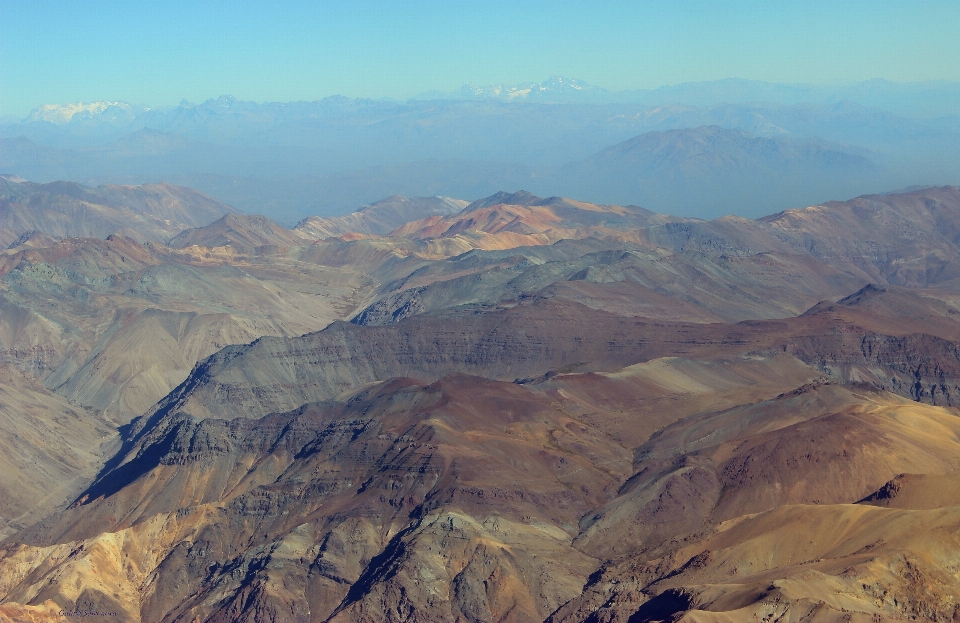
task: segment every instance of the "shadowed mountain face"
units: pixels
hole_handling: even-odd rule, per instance
[[[337,221],[310,221],[291,231],[262,217],[230,215],[182,233],[169,246],[121,238],[61,240],[30,233],[0,257],[0,341],[5,359],[0,372],[0,517],[0,621],[41,620],[62,610],[111,612],[122,621],[618,621],[949,621],[959,616],[960,519],[960,285],[953,274],[960,193],[946,186],[835,202],[753,220],[731,217],[708,221],[663,216],[632,206],[601,205],[525,192],[500,193],[473,203],[392,198]],[[392,218],[418,216],[387,230]]]

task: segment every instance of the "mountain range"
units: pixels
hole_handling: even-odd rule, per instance
[[[647,133],[605,149],[586,159],[561,167],[555,176],[555,185],[566,193],[589,196],[604,196],[614,203],[636,202],[664,209],[682,211],[685,206],[696,205],[708,213],[738,212],[749,214],[755,209],[801,205],[815,197],[841,194],[853,185],[877,185],[885,170],[868,157],[846,147],[813,140],[800,141],[759,137],[740,130],[727,130],[714,125],[697,128]]]
[[[173,135],[144,131],[133,137],[98,148],[68,149],[42,149],[25,139],[0,139],[0,165],[35,179],[57,174],[80,179],[100,179],[104,162],[116,167],[121,179],[141,179],[147,171],[167,171],[166,178],[197,184],[207,192],[246,209],[259,208],[288,223],[306,207],[320,213],[335,205],[364,203],[374,193],[394,188],[411,195],[426,191],[435,196],[473,195],[493,192],[502,182],[535,190],[556,188],[571,196],[601,197],[603,203],[658,203],[663,207],[699,215],[722,214],[735,206],[739,213],[757,216],[772,208],[784,208],[812,202],[833,192],[851,194],[888,183],[888,171],[874,152],[819,140],[797,140],[787,137],[764,138],[741,130],[703,126],[686,129],[648,132],[584,158],[558,166],[505,165],[491,162],[432,160],[298,178],[265,180],[235,179],[228,176],[234,161],[241,160],[252,174],[269,155],[260,153],[251,162],[236,154],[226,155],[228,149],[184,142]],[[203,175],[183,174],[183,167],[207,157],[215,170]],[[296,213],[277,205],[278,197],[299,202]]]
[[[680,103],[705,106],[734,102],[765,102],[785,105],[806,104],[833,104],[844,101],[855,101],[865,105],[884,109],[908,116],[935,117],[955,114],[960,100],[960,85],[945,81],[931,81],[903,84],[880,79],[842,85],[828,86],[804,84],[782,84],[732,78],[717,81],[683,83],[651,89],[612,91],[587,83],[582,80],[553,76],[541,83],[531,82],[514,85],[480,85],[468,84],[453,92],[432,91],[421,94],[416,99],[448,100],[453,99],[496,99],[510,101],[543,101],[558,103],[578,101],[642,103],[653,106]]]
[[[479,85],[468,83],[454,91],[431,90],[417,95],[412,100],[465,100],[542,101],[548,103],[588,102],[595,103],[641,103],[653,106],[682,103],[698,106],[708,106],[739,101],[772,103],[785,105],[806,104],[832,104],[844,101],[853,101],[913,117],[936,117],[954,114],[960,101],[960,83],[945,81],[927,81],[911,83],[899,83],[878,79],[840,85],[785,84],[733,78],[702,82],[691,82],[650,89],[611,91],[579,79],[560,76],[552,76],[545,81],[514,84]],[[178,107],[168,108],[137,105],[117,101],[42,105],[30,112],[24,122],[46,122],[60,125],[72,123],[83,124],[106,122],[119,127],[142,115],[159,116],[174,110],[197,107],[184,99]],[[335,96],[324,100],[328,108],[351,106],[350,100],[341,96]],[[361,100],[364,105],[389,105],[395,101],[385,98],[380,100]],[[231,105],[237,100],[227,95],[215,100],[218,106]],[[255,111],[258,107],[245,103],[244,108]],[[201,106],[208,108],[213,100],[209,100]]]
[[[600,204],[632,204],[693,217],[710,218],[729,212],[748,217],[859,194],[884,192],[909,186],[959,183],[960,92],[954,83],[899,84],[877,81],[834,87],[773,84],[741,80],[686,84],[643,92],[611,93],[576,79],[556,77],[541,83],[477,87],[468,85],[456,92],[431,94],[405,101],[352,99],[336,96],[313,102],[254,103],[227,96],[170,107],[136,106],[121,102],[46,104],[22,119],[4,118],[0,124],[0,172],[40,182],[71,180],[90,185],[136,185],[163,182],[192,187],[244,211],[262,214],[289,227],[309,216],[337,217],[389,195],[458,197],[473,201],[504,188],[524,188],[545,196],[559,193]],[[651,171],[637,166],[638,162],[657,162],[658,143],[673,141],[680,150],[707,141],[716,158],[667,158]],[[769,175],[785,168],[785,191],[770,193]],[[778,140],[775,149],[751,153],[745,141]],[[745,165],[724,187],[731,166]],[[724,138],[708,136],[720,131],[732,133]],[[681,140],[675,130],[693,134]],[[601,184],[592,173],[606,176]],[[630,156],[623,149],[634,142]]]
[[[717,621],[949,621],[959,616],[960,430],[960,186],[924,187],[790,209],[751,220],[738,215],[706,220],[524,191],[494,193],[471,202],[443,196],[391,196],[343,217],[311,217],[292,228],[177,186],[90,187],[71,182],[36,184],[13,176],[1,179],[10,240],[0,264],[0,621],[65,620],[75,612],[107,613],[120,621]],[[597,177],[611,161],[657,179],[671,172],[750,171],[773,161],[769,176],[824,175],[829,166],[870,167],[860,155],[817,142],[792,142],[708,127],[641,136],[588,163]],[[719,157],[712,146],[731,142],[742,159]]]

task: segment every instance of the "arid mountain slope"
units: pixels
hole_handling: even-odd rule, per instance
[[[503,193],[379,236],[347,236],[302,246],[270,243],[284,231],[232,218],[189,234],[205,244],[178,249],[121,238],[51,241],[33,235],[2,255],[1,337],[10,369],[7,426],[40,439],[21,453],[44,465],[46,479],[73,477],[73,498],[24,515],[25,499],[9,501],[6,538],[0,545],[0,616],[30,620],[61,609],[115,612],[124,621],[544,621],[561,622],[953,620],[957,616],[960,437],[960,291],[945,274],[902,267],[951,263],[957,252],[947,225],[923,239],[909,218],[960,219],[960,199],[948,188],[853,200],[759,221],[731,217],[709,221],[665,218],[643,210]],[[30,400],[53,418],[17,424],[14,412]],[[102,415],[129,422],[116,438],[94,425]],[[62,465],[43,453],[43,434],[65,448]],[[24,460],[0,484],[15,487],[29,473]]]
[[[157,406],[157,414],[180,408],[198,417],[261,416],[271,412],[291,409],[305,402],[331,399],[371,382],[406,373],[429,381],[454,371],[506,380],[530,378],[574,364],[584,370],[607,370],[664,356],[712,357],[753,353],[789,352],[837,380],[871,382],[884,389],[935,404],[956,405],[960,391],[960,353],[955,344],[956,332],[934,335],[924,333],[924,322],[871,316],[865,326],[856,326],[846,316],[826,313],[772,321],[748,321],[734,325],[678,323],[617,316],[565,301],[534,299],[501,309],[465,308],[412,317],[391,326],[367,327],[338,322],[320,332],[296,338],[263,338],[250,345],[226,348],[202,363],[186,382]],[[216,398],[229,395],[235,404],[231,406]]]
[[[286,248],[308,244],[313,240],[308,241],[295,230],[291,231],[265,217],[257,215],[249,215],[227,214],[210,224],[181,232],[170,240],[169,246],[180,249],[192,246],[207,247],[229,247],[240,253],[249,253],[265,247],[270,248],[275,247]]]
[[[854,268],[866,272],[873,281],[909,286],[919,286],[948,283],[958,278],[958,237],[960,233],[960,187],[949,186],[888,195],[870,195],[843,202],[832,202],[819,206],[787,211],[760,219],[778,238],[794,247],[842,269]]]
[[[826,505],[792,505],[721,524],[708,536],[671,556],[617,569],[623,576],[600,577],[586,590],[593,602],[573,601],[550,617],[549,621],[668,621],[734,623],[760,620],[783,620],[888,622],[910,620],[949,621],[956,615],[958,586],[952,570],[958,550],[951,535],[958,528],[958,507],[954,504],[930,510],[879,509],[849,504]],[[640,588],[656,595],[649,598]]]
[[[361,208],[355,212],[339,217],[309,217],[298,223],[294,229],[305,237],[315,240],[332,237],[339,237],[349,233],[384,235],[406,223],[435,215],[446,216],[463,210],[470,202],[446,197],[407,197],[400,195],[395,195]]]
[[[18,235],[33,231],[39,231],[58,238],[75,237],[105,238],[115,232],[140,241],[164,242],[185,229],[202,226],[226,214],[236,212],[233,208],[191,189],[165,184],[148,184],[140,186],[102,186],[94,188],[71,182],[40,184],[0,176],[0,220],[5,228]]]
[[[700,530],[707,521],[718,522],[795,503],[833,504],[859,500],[880,487],[890,476],[904,472],[941,473],[960,469],[956,452],[958,421],[954,414],[922,407],[913,402],[863,390],[812,385],[770,400],[712,414],[702,414],[670,424],[636,450],[635,466],[640,468],[614,501],[582,519],[578,545],[584,551],[612,559],[627,544],[632,550],[657,549],[656,544]],[[669,502],[686,505],[688,511],[682,522],[678,520]]]
[[[455,215],[430,217],[405,224],[383,238],[348,241],[329,241],[310,251],[315,260],[331,265],[362,264],[376,272],[384,259],[415,257],[428,261],[449,258],[475,249],[492,251],[553,244],[561,240],[587,240],[606,249],[635,246],[648,252],[691,254],[695,257],[748,257],[764,253],[809,256],[863,282],[890,283],[912,287],[945,283],[953,278],[949,267],[958,255],[949,224],[960,217],[960,191],[954,186],[894,194],[866,196],[849,201],[790,211],[757,220],[729,216],[709,221],[662,216],[637,207],[602,206],[556,197],[542,199],[526,192],[502,193],[477,201]],[[393,273],[391,280],[402,277]]]
[[[127,599],[110,597],[92,577],[78,587],[65,588],[53,576],[71,573],[89,557],[56,555],[62,546],[20,547],[4,552],[5,560],[60,557],[55,575],[43,571],[5,585],[4,593],[23,603],[26,594],[99,604],[123,611],[130,618],[158,618],[168,611],[170,601],[183,602],[175,616],[223,621],[257,620],[256,611],[272,611],[274,617],[338,616],[349,621],[352,610],[365,610],[368,618],[385,617],[397,597],[415,609],[417,620],[446,620],[472,611],[532,619],[542,618],[576,594],[596,563],[570,548],[570,533],[581,514],[618,485],[617,469],[630,459],[624,449],[604,443],[602,431],[574,428],[558,438],[555,432],[571,422],[518,386],[465,377],[454,377],[429,386],[399,379],[364,393],[344,405],[313,406],[258,422],[243,419],[225,427],[181,422],[170,434],[183,436],[171,446],[162,432],[146,453],[160,462],[145,469],[135,488],[166,481],[161,488],[141,489],[142,504],[129,497],[134,488],[124,489],[122,507],[143,506],[147,516],[115,534],[134,543],[122,549],[148,548],[155,560],[168,560],[148,577],[124,579],[104,566],[105,582],[121,581],[122,594],[135,595],[144,581],[151,586],[142,610]],[[258,578],[241,582],[218,570],[208,583],[188,570],[197,565],[230,560]],[[455,581],[448,564],[467,569],[461,596],[440,601],[429,597]],[[384,585],[370,559],[385,548],[396,553],[383,561],[394,567],[395,580]],[[67,513],[62,521],[98,515],[89,505]],[[296,512],[283,516],[276,514],[291,494],[298,499]],[[156,539],[151,516],[166,517],[165,537]],[[229,462],[252,467],[225,474],[222,450],[231,455]],[[195,512],[154,515],[157,509],[195,506]],[[308,556],[313,568],[281,562]],[[260,568],[255,560],[268,552],[275,564]],[[481,583],[493,571],[498,577],[485,592]],[[536,496],[527,494],[531,477],[540,482]],[[388,498],[395,510],[385,516],[380,510]],[[172,557],[166,553],[177,540],[184,543]],[[269,481],[278,498],[262,488]],[[108,513],[105,500],[93,503]],[[96,548],[100,536],[83,549]],[[420,518],[411,524],[411,511]]]
[[[622,621],[670,603],[683,603],[669,615],[689,609],[749,617],[755,612],[799,612],[836,591],[820,609],[896,616],[950,612],[951,581],[946,576],[917,594],[909,570],[938,578],[959,550],[944,539],[914,555],[908,541],[923,544],[958,521],[948,512],[878,517],[850,506],[905,469],[956,470],[959,421],[953,413],[872,390],[812,384],[789,392],[790,384],[817,375],[815,370],[783,360],[779,373],[739,383],[771,398],[720,412],[688,415],[649,440],[630,466],[629,446],[608,437],[606,417],[637,417],[638,411],[603,410],[567,395],[562,410],[550,406],[558,386],[577,387],[588,375],[560,375],[539,384],[516,385],[454,375],[428,386],[400,378],[363,391],[342,403],[318,404],[257,420],[194,420],[185,414],[169,417],[144,435],[137,460],[114,469],[113,478],[92,487],[81,505],[32,532],[31,544],[7,546],[2,567],[6,600],[41,607],[48,599],[73,607],[113,609],[131,620],[155,620],[165,613],[174,620],[255,621],[264,616],[309,620],[445,620],[470,616],[506,620],[592,620],[593,613]],[[693,403],[692,396],[734,390],[746,368],[672,360],[607,376],[623,395],[645,382],[643,394]],[[701,438],[703,425],[721,433],[711,445],[680,447],[675,440]],[[650,475],[648,456],[666,451],[668,471]],[[728,497],[706,477],[710,467],[733,486]],[[723,521],[738,504],[764,512]],[[876,603],[875,587],[889,587],[897,599]],[[661,536],[637,540],[637,530],[660,527]],[[773,362],[742,361],[758,374]],[[857,436],[837,435],[837,426],[853,426]],[[839,521],[846,533],[817,527]],[[830,438],[847,448],[846,453],[823,443]],[[101,571],[96,577],[82,571],[91,563]],[[880,525],[894,526],[880,540]]]
[[[234,254],[212,255],[203,250],[181,252],[157,245],[141,245],[126,238],[112,237],[108,240],[68,239],[45,249],[11,250],[0,257],[0,305],[5,311],[0,318],[0,351],[5,361],[43,380],[44,384],[77,404],[103,410],[122,423],[139,414],[183,380],[196,361],[229,344],[247,342],[263,335],[296,335],[321,328],[353,309],[363,295],[364,276],[348,270],[337,271],[280,257],[243,259]]]
[[[556,197],[544,199],[521,191],[513,194],[499,193],[473,203],[457,214],[449,216],[434,216],[405,224],[391,232],[390,236],[416,239],[451,238],[460,235],[470,235],[481,238],[478,248],[503,248],[552,243],[564,238],[586,237],[600,230],[612,231],[636,228],[665,221],[670,219],[641,208],[616,206],[602,206]]]
[[[0,364],[0,538],[4,538],[44,517],[52,511],[70,503],[78,491],[86,487],[109,454],[116,451],[117,433],[111,422],[70,404],[62,397],[48,390],[37,381],[8,364]]]
[[[823,211],[823,220],[811,215],[811,222],[831,222],[830,236],[814,236],[821,248],[811,253],[802,241],[815,235],[804,231],[805,224],[786,214],[756,221],[731,216],[709,221],[667,219],[638,213],[647,224],[620,231],[581,225],[610,217],[610,210],[634,210],[612,207],[577,208],[589,205],[558,199],[542,200],[528,193],[500,194],[476,202],[456,216],[417,221],[393,232],[387,240],[332,244],[316,252],[319,261],[333,265],[364,257],[381,283],[376,302],[354,320],[364,324],[385,324],[415,314],[466,304],[494,304],[532,295],[565,298],[617,313],[667,319],[697,321],[758,319],[793,315],[826,298],[833,300],[867,283],[919,286],[943,284],[933,298],[958,290],[949,271],[959,252],[946,225],[940,229],[931,223],[960,216],[960,195],[951,187],[837,202],[806,212]],[[867,216],[861,224],[852,214],[858,204],[874,201],[891,206],[883,218]],[[548,246],[551,252],[516,245],[548,243],[553,236],[572,237]],[[553,229],[546,223],[571,225],[572,229]],[[420,266],[399,258],[423,258]],[[457,256],[451,251],[473,247],[472,251]],[[884,250],[865,254],[866,245]],[[439,256],[424,253],[430,244]],[[564,221],[561,210],[578,222]],[[512,251],[509,255],[491,249],[499,247]],[[922,231],[928,221],[933,234]],[[528,233],[509,232],[517,227]]]
[[[141,437],[139,458],[118,467],[89,492],[90,500],[37,531],[35,544],[7,550],[9,560],[35,560],[4,593],[33,596],[38,605],[48,598],[123,608],[132,617],[153,618],[151,606],[192,595],[175,616],[251,621],[262,611],[340,620],[391,618],[395,607],[411,608],[415,620],[439,620],[468,616],[514,620],[540,620],[578,593],[598,561],[571,549],[571,539],[585,510],[612,495],[631,469],[629,446],[610,438],[604,419],[619,416],[616,407],[583,418],[586,403],[567,398],[562,410],[555,409],[557,386],[520,385],[454,375],[427,386],[400,378],[363,391],[343,403],[311,404],[290,413],[258,420],[196,421],[182,414],[168,419]],[[817,372],[789,358],[771,364],[745,361],[729,367],[671,361],[608,378],[609,398],[657,400],[732,391],[737,387],[765,394],[779,391],[815,376]],[[138,559],[158,560],[180,538],[194,544],[181,546],[151,577],[125,579],[112,570],[121,549]],[[64,587],[55,577],[74,574],[92,556],[103,556],[104,582],[83,579],[80,587]],[[144,579],[149,587],[145,611],[105,594],[104,586],[119,580],[123,594],[135,594]],[[234,558],[207,580],[187,569]],[[125,545],[107,543],[96,533],[107,525]],[[88,544],[71,554],[56,543],[80,538]],[[252,583],[228,572],[238,564],[256,575]],[[552,381],[573,387],[584,375]],[[283,562],[305,557],[314,561],[307,567]],[[158,536],[156,517],[164,517],[165,530]],[[275,563],[257,567],[267,551]],[[696,371],[712,373],[695,383]],[[380,511],[387,499],[393,511]],[[33,566],[48,559],[53,567]]]
[[[655,322],[617,316],[570,303],[532,300],[509,308],[487,310],[466,308],[429,315],[414,316],[392,326],[368,327],[339,322],[320,332],[289,339],[263,338],[250,345],[227,348],[204,361],[181,386],[158,405],[157,414],[178,408],[198,417],[248,416],[257,418],[270,412],[288,410],[306,402],[335,398],[372,382],[404,374],[431,381],[454,371],[510,381],[539,375],[571,365],[597,370],[612,369],[665,355],[721,353],[724,341],[735,338],[743,351],[771,347],[785,324],[746,327]],[[211,398],[230,394],[232,405]]]
[[[334,270],[277,255],[256,260],[229,254],[179,252],[156,244],[141,245],[118,235],[107,240],[67,239],[45,247],[21,246],[0,254],[0,367],[6,371],[0,383],[0,431],[5,459],[0,480],[0,532],[29,525],[72,498],[89,483],[108,456],[100,448],[117,437],[116,427],[139,415],[184,380],[197,361],[229,344],[248,342],[263,335],[296,335],[317,329],[353,311],[363,300],[367,278],[348,269]]]
[[[352,320],[358,324],[383,325],[414,315],[467,304],[491,305],[526,297],[556,298],[623,315],[679,321],[704,322],[734,321],[796,315],[823,298],[843,295],[863,283],[857,277],[849,276],[817,260],[797,254],[764,253],[746,257],[714,256],[652,252],[640,245],[608,242],[609,250],[554,260],[537,252],[538,247],[515,249],[511,256],[478,251],[438,262],[448,266],[433,268],[433,276],[421,269],[399,283],[389,283],[380,290],[386,293]]]

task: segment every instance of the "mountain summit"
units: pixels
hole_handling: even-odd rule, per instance
[[[118,101],[101,101],[89,103],[45,104],[33,109],[24,121],[29,122],[44,121],[58,125],[62,125],[84,119],[91,119],[120,121],[124,123],[131,121],[139,114],[150,109]]]

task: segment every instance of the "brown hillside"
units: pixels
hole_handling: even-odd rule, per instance
[[[39,184],[26,181],[16,181],[0,176],[0,222],[17,236],[36,230],[57,238],[76,237],[105,238],[111,234],[119,233],[141,241],[165,242],[183,230],[204,225],[226,214],[236,212],[233,208],[191,189],[167,184],[147,184],[139,186],[102,186],[94,188],[71,182],[58,182]]]

